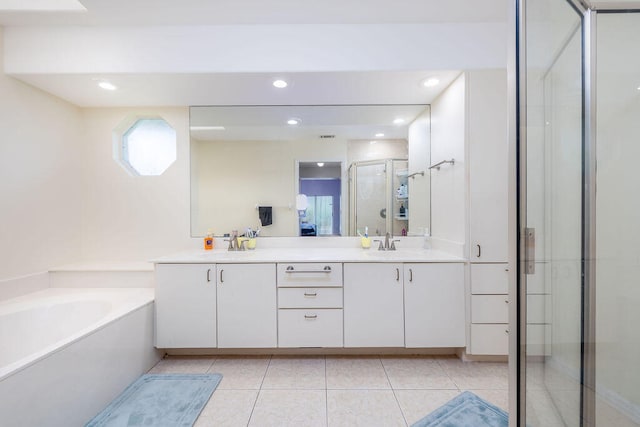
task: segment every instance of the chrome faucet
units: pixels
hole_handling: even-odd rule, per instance
[[[384,245],[382,240],[374,240],[374,242],[379,242],[378,250],[383,251],[389,250],[394,251],[396,250],[395,242],[399,242],[401,240],[397,239],[393,239],[393,238],[388,231],[385,236]]]
[[[244,249],[240,249],[240,246],[238,240],[238,232],[237,230],[233,230],[231,234],[229,239],[225,239],[224,241],[228,241],[229,242],[228,251],[235,251],[242,250]]]

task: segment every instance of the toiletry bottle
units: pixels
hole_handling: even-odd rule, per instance
[[[204,239],[204,249],[207,250],[212,250],[214,247],[214,243],[213,234],[211,230],[208,230],[207,233],[206,237]]]
[[[429,230],[427,227],[424,236],[424,249],[431,249],[431,241],[430,237]]]
[[[406,213],[406,211],[403,203],[401,203],[399,210],[399,215],[402,217],[404,217]]]

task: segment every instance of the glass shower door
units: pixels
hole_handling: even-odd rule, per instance
[[[357,230],[364,234],[366,226],[370,236],[383,235],[388,231],[386,226],[388,213],[387,180],[387,172],[386,161],[379,162],[366,164],[354,164],[355,171],[354,184],[356,190],[352,192],[353,202],[355,205],[353,211],[355,216],[354,220],[355,230],[352,230],[351,235],[355,235]]]
[[[520,320],[521,345],[520,350],[520,400],[527,403],[521,409],[521,424],[533,427],[579,426],[581,422],[582,326],[582,183],[583,163],[582,152],[583,132],[582,109],[582,15],[565,0],[550,1],[530,0],[525,2],[525,55],[520,58],[526,65],[526,76],[523,82],[526,86],[525,110],[526,127],[525,136],[521,136],[522,151],[520,184],[522,189],[520,229],[521,235],[520,294],[521,313]]]

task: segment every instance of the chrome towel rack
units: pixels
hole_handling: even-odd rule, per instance
[[[452,158],[451,160],[444,160],[437,163],[429,167],[429,169],[433,169],[440,170],[440,166],[446,163],[448,163],[452,165],[454,165],[455,161],[456,160]]]
[[[416,172],[411,174],[406,177],[411,178],[415,178],[416,175],[419,175],[424,176],[425,175],[425,171],[419,171],[421,172]]]

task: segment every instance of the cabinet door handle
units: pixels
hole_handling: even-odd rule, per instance
[[[210,275],[211,269],[208,269],[207,272],[207,282],[208,282],[212,281],[210,279]]]
[[[221,269],[220,272],[220,283],[224,283],[223,276],[223,271],[225,270]]]
[[[306,293],[305,291],[304,296],[307,297],[316,297],[317,295],[317,293]]]
[[[507,300],[505,300],[505,302],[507,305],[509,301]]]
[[[413,280],[413,276],[412,269],[409,269],[409,282],[412,282]]]
[[[509,330],[507,328],[505,331],[506,334],[509,334]]]
[[[293,266],[287,266],[285,273],[290,273],[288,274],[295,273],[331,273],[332,271],[330,266],[326,266],[321,270],[295,270]]]
[[[396,268],[396,281],[399,281],[400,275],[399,268]]]
[[[305,314],[305,319],[316,319],[317,317],[317,315],[316,314],[310,315]]]
[[[480,244],[477,244],[477,257],[480,258],[481,256],[481,248]]]

